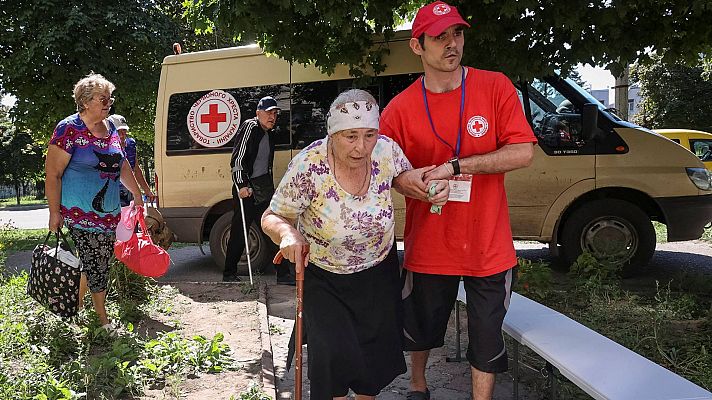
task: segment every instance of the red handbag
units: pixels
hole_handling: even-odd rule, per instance
[[[170,255],[162,248],[154,244],[150,236],[146,227],[143,213],[141,211],[137,217],[141,231],[135,233],[126,241],[116,241],[114,247],[114,253],[117,259],[122,262],[131,270],[136,273],[144,276],[156,278],[162,276],[167,272],[170,262]]]

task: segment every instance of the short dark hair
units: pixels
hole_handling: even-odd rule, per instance
[[[418,37],[418,41],[422,49],[425,50],[425,32]]]

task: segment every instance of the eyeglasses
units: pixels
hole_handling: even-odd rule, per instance
[[[100,103],[101,101],[102,106],[106,107],[107,106],[113,105],[115,101],[115,98],[112,97],[108,98],[104,97],[101,97],[97,99]]]

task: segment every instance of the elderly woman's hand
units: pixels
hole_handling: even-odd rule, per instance
[[[50,212],[49,221],[49,226],[48,224],[49,231],[53,232],[57,232],[59,231],[61,227],[63,222],[63,218],[59,212]]]
[[[435,185],[434,195],[428,196],[428,201],[435,205],[441,206],[447,203],[449,195],[449,185],[447,180],[431,180],[429,183],[430,186]]]
[[[295,229],[283,236],[280,243],[280,251],[284,257],[296,265],[296,273],[300,275],[308,262],[309,254],[309,244],[300,232]]]

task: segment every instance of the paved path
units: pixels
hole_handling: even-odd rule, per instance
[[[41,205],[39,206],[32,206],[10,207],[0,210],[0,227],[2,226],[9,225],[16,228],[25,229],[32,229],[45,228],[48,226],[49,216],[49,211],[46,205]]]
[[[267,284],[267,304],[276,380],[277,400],[292,399],[294,386],[294,367],[287,373],[286,368],[287,346],[294,322],[295,298],[295,291],[293,287],[271,284]],[[446,362],[446,356],[455,356],[455,313],[452,313],[444,347],[432,351],[426,373],[433,400],[471,400],[470,368],[468,362]],[[406,398],[410,373],[410,359],[406,356],[409,371],[398,377],[378,395],[378,400],[402,400]],[[498,375],[493,400],[507,400],[512,399],[513,384],[511,375],[507,373]],[[308,352],[308,345],[304,352],[304,398],[308,399],[309,382],[306,371]],[[528,395],[532,390],[520,384],[520,400],[537,400],[540,396]],[[466,345],[467,330],[465,313],[461,311],[462,344]]]

